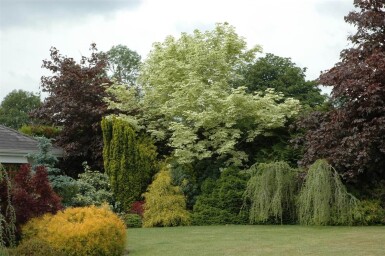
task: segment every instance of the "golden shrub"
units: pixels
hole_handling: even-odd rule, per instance
[[[22,228],[23,239],[37,238],[47,242],[50,246],[63,252],[67,255],[75,255],[80,256],[85,255],[89,256],[96,255],[100,256],[107,255],[122,255],[125,246],[126,236],[125,225],[121,219],[106,207],[102,207],[90,206],[91,207],[69,208],[55,215],[47,214],[39,218],[33,219]]]
[[[169,167],[165,165],[157,175],[152,183],[148,188],[148,192],[144,193],[145,201],[144,210],[143,227],[167,226],[190,225],[190,214],[186,209],[186,199],[181,190],[180,187],[172,185],[172,181]]]

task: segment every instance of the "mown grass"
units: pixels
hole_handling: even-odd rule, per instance
[[[339,255],[350,256],[354,255],[377,256],[385,255],[385,226],[365,227],[308,227],[295,225],[287,226],[277,226],[259,225],[252,226],[230,225],[228,226],[218,226],[158,228],[133,228],[128,230],[128,251],[130,256],[160,255],[165,256],[170,255],[174,256],[195,255],[265,255]]]

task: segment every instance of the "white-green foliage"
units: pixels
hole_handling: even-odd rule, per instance
[[[144,121],[139,118],[139,115],[134,116],[129,114],[132,113],[141,112],[142,108],[142,102],[140,101],[138,93],[136,88],[132,87],[127,88],[127,85],[123,84],[116,83],[105,90],[110,95],[103,100],[108,104],[108,109],[116,109],[125,114],[116,115],[121,119],[125,121],[130,125],[136,130],[139,130],[145,127],[143,125],[140,121]]]
[[[155,43],[147,59],[142,66],[141,73],[139,79],[144,91],[144,96],[140,104],[143,115],[139,123],[144,124],[147,130],[156,138],[160,140],[167,139],[169,144],[174,150],[174,154],[179,163],[189,163],[195,160],[214,157],[226,160],[228,165],[240,166],[248,159],[248,155],[243,151],[238,149],[237,145],[242,141],[252,142],[257,136],[266,134],[272,129],[284,126],[287,119],[297,114],[299,109],[299,101],[284,97],[270,89],[263,93],[249,94],[245,92],[245,87],[233,88],[242,78],[239,71],[255,59],[255,54],[261,51],[259,46],[247,50],[246,41],[235,33],[234,28],[227,24],[218,24],[214,30],[202,33],[196,29],[193,34],[182,33],[179,39],[169,36],[163,43]],[[127,102],[127,99],[133,99],[133,93],[129,91],[123,94],[122,87],[118,87],[114,90],[120,93],[114,93],[116,101],[110,107],[126,110],[131,110],[138,104],[135,100]]]
[[[250,223],[254,223],[277,222],[281,223],[286,222],[293,222],[295,219],[295,197],[298,187],[296,179],[297,171],[289,166],[286,162],[275,162],[271,163],[263,163],[254,165],[248,170],[253,174],[249,180],[244,195],[244,207],[249,210],[249,217]]]
[[[311,165],[308,171],[305,182],[300,192],[298,200],[298,216],[300,224],[309,225],[349,225],[353,224],[355,211],[358,201],[353,195],[349,194],[341,181],[338,173],[328,164],[326,160],[318,160],[312,165]]]
[[[73,200],[73,205],[79,207],[95,205],[96,206],[100,206],[106,203],[113,207],[114,204],[113,195],[109,181],[109,178],[107,174],[96,171],[91,170],[85,161],[83,164],[84,172],[80,174],[77,180],[78,191]]]
[[[9,179],[7,173],[0,163],[0,185],[6,185],[0,189],[5,191],[1,191],[7,198],[0,198],[0,250],[6,246],[4,245],[15,246],[16,220],[16,214],[11,202],[11,198],[10,193],[11,184]]]

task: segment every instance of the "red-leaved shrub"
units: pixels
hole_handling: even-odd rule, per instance
[[[49,213],[55,214],[58,210],[62,209],[61,199],[53,190],[49,181],[47,172],[44,166],[37,166],[33,173],[31,169],[31,165],[21,165],[19,171],[15,173],[14,177],[11,180],[10,191],[11,203],[15,210],[16,220],[17,236],[19,236],[21,226],[33,218]],[[0,202],[6,202],[6,197],[8,196],[6,183],[2,182],[0,190]],[[6,209],[3,204],[0,210],[4,211]]]
[[[144,209],[144,201],[136,201],[132,204],[131,208],[130,213],[137,214],[141,216],[142,217],[143,217]]]
[[[62,209],[61,200],[59,196],[54,192],[48,179],[48,175],[45,167],[41,166],[36,167],[34,173],[32,173],[30,165],[22,165],[13,180],[11,189],[12,203],[16,212],[16,220],[18,225],[22,225],[32,218],[40,216],[46,213],[50,213],[55,214],[58,210]]]

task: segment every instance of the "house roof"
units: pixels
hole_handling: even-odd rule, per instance
[[[0,125],[0,163],[28,163],[27,155],[31,153],[35,153],[39,152],[38,141],[32,137],[23,134],[17,131],[7,127]],[[59,148],[54,146],[50,149],[52,154],[57,157],[61,157],[63,155],[63,151]]]

